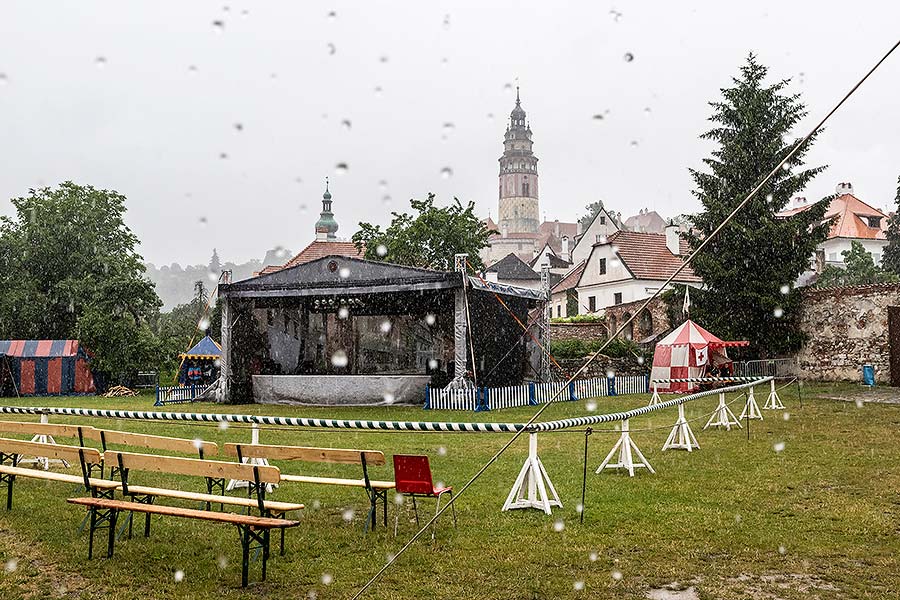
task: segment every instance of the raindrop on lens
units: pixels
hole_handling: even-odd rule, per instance
[[[226,431],[229,427],[229,423],[226,421],[220,421],[218,425],[219,430],[222,431]]]
[[[386,246],[382,244],[379,244],[376,248],[376,254],[380,257],[384,257],[387,255],[388,251]]]
[[[332,575],[328,573],[323,573],[321,577],[321,581],[323,585],[329,585],[332,583],[333,579]]]
[[[440,456],[444,456],[447,454],[447,450],[446,447],[442,446],[440,446],[437,451],[438,455]]]
[[[202,447],[203,445],[203,441],[199,438],[194,438],[192,442],[195,449],[199,451]]]
[[[623,57],[626,62],[632,62],[634,59],[634,55],[630,52],[626,52]]]
[[[8,76],[4,73],[0,73],[0,85],[4,85],[9,82],[8,81]]]
[[[771,194],[767,194],[766,197],[766,201],[768,202],[772,202],[773,200],[773,195]]]
[[[855,402],[857,408],[863,408],[864,404],[864,403],[861,399],[857,399]]]
[[[436,370],[438,367],[438,361],[434,359],[429,359],[428,364],[430,370]]]
[[[328,20],[333,21],[336,19],[337,15],[336,11],[330,11],[327,15]]]
[[[573,587],[575,591],[581,591],[583,590],[585,586],[584,581],[579,580],[574,582]]]
[[[394,503],[398,506],[402,506],[405,502],[405,498],[403,494],[401,493],[396,493],[394,496]]]
[[[735,514],[735,522],[739,524],[740,522],[741,524],[742,519],[741,515],[737,514],[736,516]]]
[[[385,320],[381,322],[379,327],[381,332],[384,334],[386,334],[390,333],[391,329],[391,322],[389,320]]]
[[[203,318],[199,321],[198,326],[199,330],[205,330],[209,329],[210,325],[210,322],[208,318]]]
[[[244,127],[242,123],[238,122],[237,122],[233,125],[235,129],[235,130],[239,132],[243,131]]]
[[[553,527],[554,531],[557,532],[561,532],[564,530],[565,526],[563,519],[559,519],[554,522]]]
[[[381,86],[377,86],[374,88],[374,92],[377,98],[381,96],[383,92],[383,88]]]
[[[612,370],[607,370],[606,373],[607,378],[612,378],[615,376],[615,372]]]
[[[6,573],[13,573],[17,568],[19,562],[15,559],[9,559],[5,564],[4,569]]]
[[[598,556],[597,552],[593,552],[589,553],[589,559],[591,562],[595,562],[598,560]]]
[[[379,58],[379,62],[381,62],[383,64],[388,62],[389,61],[389,57],[386,55],[381,55]]]
[[[331,363],[334,367],[339,368],[345,368],[348,364],[348,358],[346,353],[342,350],[337,350],[332,354],[331,359]]]
[[[444,167],[440,172],[441,177],[444,179],[449,179],[453,174],[453,170],[449,167]]]
[[[436,320],[436,318],[434,314],[433,314],[428,313],[425,317],[425,321],[427,325],[431,326],[435,324]]]
[[[579,515],[580,514],[583,512],[584,508],[584,506],[580,503],[579,502],[576,506],[576,511]]]
[[[349,316],[349,311],[347,307],[341,307],[338,311],[338,317],[343,320],[348,318]]]
[[[350,269],[346,267],[341,267],[339,270],[339,276],[343,279],[347,279],[350,275]]]
[[[785,284],[780,287],[780,293],[784,295],[785,295],[789,294],[790,290],[790,286],[786,284]]]
[[[585,406],[586,410],[590,412],[593,412],[597,410],[597,403],[593,401],[588,401]]]
[[[329,43],[327,44],[328,54],[333,56],[336,52],[336,47],[333,43]]]
[[[443,130],[444,134],[449,134],[453,132],[455,128],[455,125],[451,122],[445,122],[442,127],[442,132]]]
[[[783,442],[778,442],[773,445],[774,452],[778,453],[782,452],[785,448],[785,443]]]
[[[184,571],[182,570],[176,570],[174,574],[174,579],[176,583],[180,583],[184,578]]]
[[[341,123],[342,127],[349,132],[352,128],[352,124],[351,120],[347,119],[343,119]]]
[[[599,121],[604,119],[604,115],[600,113],[597,113],[592,116],[593,120]]]
[[[395,400],[395,398],[394,394],[389,392],[385,392],[383,395],[383,399],[385,403],[389,404],[393,404]]]
[[[102,56],[99,56],[95,59],[95,63],[97,67],[101,68],[105,66],[107,62],[106,58]]]
[[[214,20],[213,19],[212,24],[216,33],[220,33],[224,31],[225,23],[223,20]]]
[[[450,27],[450,16],[449,14],[445,14],[443,21],[443,28],[447,31]]]
[[[783,413],[783,419],[784,421],[788,421],[790,419],[790,415],[788,412],[784,412],[786,413]]]
[[[619,571],[618,570],[614,570],[613,572],[612,570],[611,576],[615,581],[619,581],[623,578],[623,574]]]
[[[503,87],[503,91],[507,93],[511,93],[513,88],[513,87],[511,83],[506,83]]]
[[[224,570],[227,566],[227,558],[223,555],[219,555],[217,559],[217,565],[220,569]]]
[[[642,356],[638,356],[636,360],[639,365],[643,365],[645,361],[644,357]]]
[[[352,521],[355,515],[354,509],[350,508],[345,510],[344,510],[342,514],[342,517],[344,521],[348,522]]]
[[[786,553],[786,547],[782,545],[781,544],[778,548],[778,552],[783,555],[784,554]]]
[[[630,142],[630,146],[634,148],[639,146],[639,142],[637,140],[633,140]]]
[[[779,318],[783,317],[784,313],[783,309],[780,307],[776,307],[773,312],[773,314],[775,318]]]
[[[343,175],[347,173],[349,169],[348,164],[344,162],[336,163],[335,170],[336,175]]]

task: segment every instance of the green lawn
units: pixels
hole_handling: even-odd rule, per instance
[[[629,477],[613,473],[592,473],[617,438],[608,425],[591,435],[585,524],[578,523],[584,435],[578,431],[540,434],[538,452],[565,505],[549,517],[538,511],[499,512],[527,453],[525,435],[458,500],[459,529],[443,518],[435,544],[427,536],[415,544],[368,592],[366,598],[640,598],[653,586],[695,587],[700,598],[895,598],[900,591],[900,432],[900,405],[843,403],[831,397],[864,394],[858,386],[807,385],[801,410],[793,387],[782,391],[788,413],[765,411],[765,422],[752,422],[749,442],[745,431],[700,431],[716,397],[688,404],[687,412],[702,448],[697,452],[660,451],[676,415],[672,409],[632,420],[633,437],[658,473]],[[234,530],[223,525],[157,517],[152,537],[119,542],[114,560],[86,558],[86,537],[75,532],[84,511],[64,501],[76,492],[68,486],[19,479],[12,512],[0,512],[0,567],[0,591],[4,599],[19,598],[349,598],[415,531],[411,508],[390,502],[389,527],[365,535],[361,526],[367,503],[361,490],[285,484],[272,497],[306,503],[300,526],[288,532],[288,554],[270,560],[268,581],[240,590],[240,548]],[[368,448],[394,453],[428,453],[436,479],[459,487],[509,438],[509,434],[386,433],[263,428],[262,443]],[[526,421],[533,408],[474,414],[403,407],[324,409],[197,404],[170,407],[174,411],[246,413],[293,416],[326,416],[400,420]],[[212,440],[249,442],[249,428],[233,425],[223,432],[216,425],[54,417],[50,421]],[[131,399],[80,398],[4,400],[5,404],[151,409],[152,398]],[[353,466],[281,465],[286,472],[355,476]],[[646,395],[599,399],[598,411],[620,410],[646,404]],[[137,474],[132,480],[201,490],[202,481]],[[585,401],[550,406],[542,419],[586,414]],[[390,467],[373,469],[373,478],[392,478]],[[434,503],[420,503],[420,513],[428,515]],[[351,523],[342,518],[348,507],[356,512]],[[251,581],[259,580],[258,565],[252,565]],[[175,582],[175,571],[184,571],[183,581]],[[399,514],[399,533],[392,533]]]

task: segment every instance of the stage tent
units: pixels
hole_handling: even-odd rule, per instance
[[[221,346],[208,335],[202,339],[188,351],[179,356],[184,359],[193,359],[197,360],[201,359],[212,360],[220,359],[222,352]]]
[[[686,382],[672,382],[667,380],[676,379],[699,378],[705,376],[709,367],[717,367],[732,362],[727,354],[726,347],[745,346],[749,343],[745,341],[724,341],[690,320],[685,322],[657,343],[654,354],[651,375],[651,382],[657,382],[658,392],[688,392],[699,388],[698,383]]]
[[[89,365],[90,357],[77,340],[0,340],[0,355],[6,355],[18,393],[22,395],[50,395],[91,394],[96,392],[94,378]]]

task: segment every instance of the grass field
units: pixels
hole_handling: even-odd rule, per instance
[[[612,430],[595,431],[590,437],[585,523],[578,524],[584,436],[581,432],[541,433],[538,452],[565,505],[549,517],[535,510],[499,512],[526,455],[528,436],[524,436],[458,500],[459,527],[453,530],[449,515],[439,523],[437,542],[423,537],[364,596],[375,599],[436,598],[642,598],[653,588],[693,589],[698,598],[897,598],[900,591],[900,406],[835,400],[866,395],[857,385],[806,385],[801,409],[793,387],[782,391],[787,411],[765,411],[765,422],[752,422],[750,431],[700,431],[716,401],[714,396],[688,405],[687,412],[702,449],[693,453],[660,450],[676,415],[672,409],[632,420],[633,437],[658,473],[635,476],[593,472],[617,437]],[[362,491],[324,486],[284,485],[272,497],[306,503],[300,526],[288,532],[288,555],[272,557],[267,581],[240,589],[240,550],[233,527],[176,519],[156,518],[152,537],[119,542],[114,559],[87,560],[86,538],[75,531],[84,511],[64,501],[76,493],[70,486],[23,480],[16,481],[13,511],[0,513],[0,593],[5,600],[15,598],[349,598],[416,531],[410,506],[390,503],[389,528],[363,534],[366,500]],[[509,434],[382,433],[263,428],[262,443],[368,448],[394,453],[428,453],[436,479],[459,488],[509,438]],[[173,411],[246,413],[294,416],[325,416],[403,420],[490,420],[518,423],[529,418],[532,408],[473,414],[404,407],[324,409],[196,404],[171,407]],[[51,421],[209,440],[250,442],[248,427],[123,420],[53,417]],[[150,409],[151,398],[132,399],[73,398],[5,400],[5,404]],[[356,468],[337,465],[283,465],[284,472],[357,476]],[[598,413],[645,405],[646,395],[599,399]],[[550,406],[543,419],[588,414],[585,401]],[[140,474],[132,480],[199,490],[202,482]],[[373,478],[393,478],[389,467],[373,469]],[[433,512],[433,503],[420,503],[420,513]],[[259,580],[258,565],[252,565],[251,581]],[[351,522],[342,517],[348,508],[356,511]]]

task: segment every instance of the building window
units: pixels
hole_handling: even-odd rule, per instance
[[[588,299],[588,308],[590,313],[596,312],[596,297],[594,296],[589,296]]]
[[[828,261],[833,262],[834,262],[838,261],[837,254],[838,253],[829,253],[828,256]]]
[[[274,326],[274,312],[272,309],[268,309],[266,313],[267,325],[271,327]]]
[[[522,183],[522,195],[524,196],[528,196],[529,194],[529,184],[527,181]]]
[[[605,275],[607,271],[606,262],[606,258],[600,258],[598,262],[598,275]]]
[[[557,315],[556,315],[558,318],[561,317],[561,304],[558,304],[556,308],[557,308]]]
[[[617,304],[622,304],[622,294],[621,292],[618,292],[614,293],[614,304],[619,305]]]
[[[606,223],[606,219],[605,215],[600,215],[599,219],[599,223],[602,225],[605,225]]]

